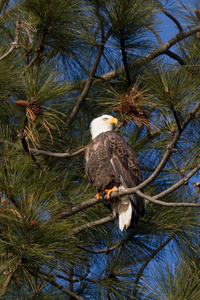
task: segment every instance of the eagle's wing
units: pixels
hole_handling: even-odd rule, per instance
[[[107,188],[112,188],[114,184],[119,184],[120,182],[116,173],[114,170],[107,153],[104,143],[105,136],[104,133],[102,133],[90,142],[87,147],[86,150],[85,156],[86,160],[86,174],[89,180],[92,184],[95,189],[96,192],[102,192]]]
[[[104,144],[111,163],[115,171],[118,175],[121,182],[125,188],[129,188],[134,187],[140,184],[142,180],[141,177],[141,173],[139,167],[138,161],[133,150],[123,137],[116,133],[112,131],[113,132],[106,132],[105,135]],[[131,197],[134,202],[137,206],[139,210],[142,215],[144,214],[144,207],[145,203],[144,199],[137,195],[134,195],[134,197]]]

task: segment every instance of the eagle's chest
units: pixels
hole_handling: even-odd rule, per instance
[[[118,185],[119,181],[118,175],[115,172],[111,163],[110,158],[108,154],[104,145],[102,144],[98,144],[98,148],[96,144],[95,143],[94,148],[91,144],[90,153],[86,153],[86,171],[88,178],[93,185],[95,189],[97,192],[101,192],[105,189],[107,188],[111,188],[115,185]]]

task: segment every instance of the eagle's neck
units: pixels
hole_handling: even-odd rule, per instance
[[[102,124],[99,128],[99,124],[92,124],[90,131],[91,131],[92,139],[93,139],[103,132],[112,131],[113,127],[113,125],[111,124],[106,123],[108,124]]]

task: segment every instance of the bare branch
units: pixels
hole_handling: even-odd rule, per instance
[[[149,53],[144,56],[139,58],[134,61],[131,65],[132,68],[136,67],[136,66],[141,64],[152,60],[163,54],[166,54],[166,50],[167,52],[173,45],[182,40],[200,31],[200,25],[197,26],[187,31],[176,34],[176,35],[164,44],[161,45]],[[101,75],[101,78],[106,80],[110,80],[117,76],[118,75],[123,72],[123,68],[119,68],[119,69],[112,71],[109,72],[105,74]]]
[[[99,199],[95,198],[91,198],[93,199],[88,200],[77,205],[69,209],[68,210],[61,213],[60,213],[53,218],[52,219],[52,220],[56,219],[60,219],[70,216],[79,212],[85,209],[102,202],[103,200],[103,198]]]
[[[81,106],[88,94],[91,86],[94,80],[94,77],[98,66],[102,55],[103,53],[104,47],[106,40],[103,36],[102,37],[97,53],[96,57],[90,72],[89,77],[81,94],[78,100],[69,117],[66,123],[69,125],[73,122]],[[108,38],[110,36],[107,36],[107,40]]]
[[[172,58],[178,62],[179,64],[183,66],[184,65],[186,65],[186,63],[180,56],[175,53],[171,52],[173,51],[168,50],[164,53],[171,58]]]
[[[11,47],[10,48],[5,54],[0,57],[0,61],[1,61],[7,57],[9,55],[16,49],[19,48],[19,44],[18,43],[19,39],[19,35],[21,26],[21,21],[19,17],[16,23],[15,37],[14,42],[11,43]]]
[[[200,168],[200,163],[199,165],[195,167],[195,168],[179,181],[175,184],[169,188],[159,194],[155,196],[155,199],[159,199],[163,197],[164,197],[177,189],[184,184],[188,183],[188,181]]]
[[[73,231],[72,230],[72,235],[76,235],[78,234],[82,231],[86,229],[87,229],[97,226],[105,224],[110,222],[116,220],[116,217],[112,216],[114,215],[110,215],[106,217],[99,220],[94,221],[83,225],[77,228]]]
[[[164,206],[171,207],[193,207],[197,208],[200,207],[200,203],[196,204],[197,203],[178,203],[166,202],[158,200],[157,200],[153,197],[146,195],[140,191],[139,190],[135,192],[137,193],[137,194],[147,200],[153,203]]]
[[[48,275],[40,271],[40,273],[44,276],[45,280],[51,284],[56,287],[64,293],[74,298],[74,299],[81,300],[86,300],[82,297],[77,295],[73,292],[65,288],[60,284],[58,283],[54,280],[55,276],[50,276],[48,273]]]
[[[73,279],[74,269],[74,265],[72,262],[69,269],[69,275],[68,273],[69,277],[69,291],[72,292],[73,292]],[[73,297],[70,295],[69,294],[68,300],[73,300],[74,297]]]
[[[49,151],[41,150],[33,148],[29,148],[29,150],[31,153],[35,153],[40,155],[44,155],[53,157],[62,158],[70,158],[79,154],[85,151],[86,149],[86,147],[84,147],[78,150],[73,152],[69,151],[62,153],[54,153]]]
[[[126,239],[122,240],[120,240],[117,244],[109,248],[107,247],[103,248],[105,249],[95,250],[91,249],[81,246],[77,246],[77,247],[90,253],[98,254],[102,254],[103,253],[108,254],[112,251],[116,249],[122,245],[128,240]]]
[[[41,54],[44,50],[44,46],[42,41],[40,44],[36,49],[37,52],[36,53],[34,57],[31,61],[26,67],[24,71],[22,73],[23,76],[28,69],[29,68],[33,65],[35,64],[35,62],[39,59],[43,59],[41,58]],[[45,35],[42,39],[43,42],[45,39]]]
[[[139,185],[138,185],[137,189],[141,189],[143,188],[153,181],[159,174],[163,169],[170,157],[172,153],[172,151],[175,147],[182,133],[191,120],[195,115],[199,109],[200,107],[200,101],[199,101],[194,108],[185,119],[186,120],[182,123],[181,130],[182,128],[181,133],[179,130],[174,136],[174,137],[169,145],[167,150],[161,161],[154,172],[153,172],[151,176]]]
[[[151,26],[147,26],[148,29],[153,32],[153,33],[157,39],[159,44],[160,45],[164,44],[163,43],[160,36],[156,30],[152,27]]]
[[[123,37],[122,37],[120,39],[120,47],[122,55],[122,59],[124,67],[124,71],[126,76],[126,80],[128,84],[129,88],[131,85],[131,81],[130,74],[128,66],[127,56],[125,46],[125,42]],[[121,32],[122,35],[123,36],[123,32]]]
[[[115,192],[110,195],[111,199],[114,198],[125,195],[133,194],[135,193],[156,204],[171,207],[200,207],[200,204],[192,203],[173,203],[161,201],[157,200],[171,193],[187,182],[200,168],[200,164],[196,167],[187,175],[178,182],[171,187],[157,195],[153,197],[146,195],[139,190],[139,186],[132,188],[131,188],[117,192]],[[106,199],[106,195],[105,198],[99,198],[101,199],[93,198],[77,205],[57,215],[56,217],[52,218],[52,220],[57,219],[61,219],[70,216],[90,207],[100,203],[104,201]],[[89,225],[82,225],[87,227]]]
[[[183,32],[183,29],[179,21],[168,11],[164,8],[162,6],[158,1],[156,1],[161,11],[169,18],[175,23],[178,28],[180,33]]]

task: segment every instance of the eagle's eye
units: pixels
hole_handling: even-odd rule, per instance
[[[108,120],[108,118],[106,117],[104,117],[103,120],[104,121]]]

